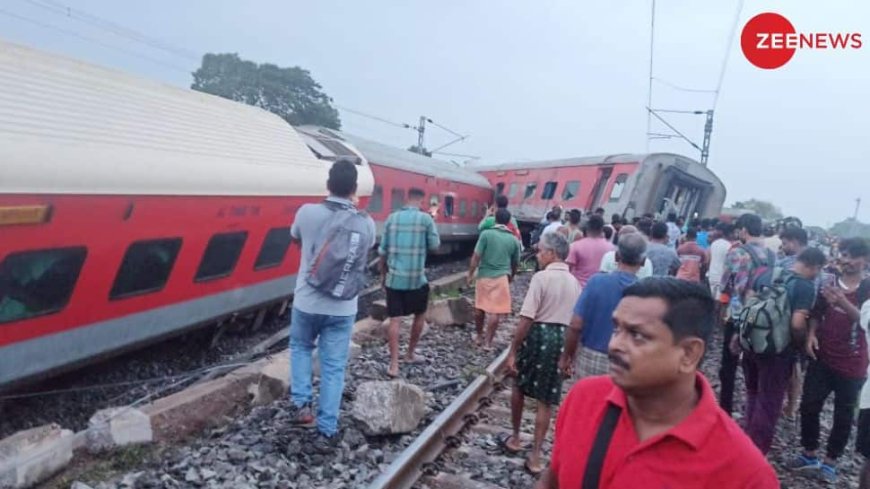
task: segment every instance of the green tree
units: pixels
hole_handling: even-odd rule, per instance
[[[335,129],[340,129],[340,121],[338,112],[332,105],[332,99],[323,92],[321,86],[313,79],[308,71],[299,67],[284,68],[268,63],[259,64],[240,58],[236,53],[216,54],[209,53],[203,56],[201,67],[193,73],[192,89],[263,108],[278,115],[292,125],[313,124]]]
[[[870,239],[870,225],[854,219],[855,218],[848,218],[843,221],[837,223],[830,229],[830,233],[842,238],[859,236]]]
[[[732,207],[736,209],[743,209],[752,211],[764,219],[773,220],[784,218],[781,210],[773,204],[769,202],[755,199],[750,199],[748,200],[734,203]]]

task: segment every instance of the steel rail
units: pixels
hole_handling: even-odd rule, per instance
[[[509,349],[508,347],[487,367],[486,373],[478,376],[394,461],[381,475],[368,486],[369,489],[410,489],[423,474],[424,466],[434,461],[448,445],[451,438],[456,436],[470,421],[469,415],[479,410],[481,401],[491,393],[504,376]]]

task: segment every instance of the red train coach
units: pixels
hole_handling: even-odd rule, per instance
[[[617,213],[629,219],[646,213],[663,214],[672,211],[683,217],[717,217],[725,199],[725,186],[710,169],[696,161],[680,155],[665,153],[647,154],[628,154],[474,166],[495,188],[497,193],[505,193],[509,200],[509,208],[520,222],[525,222],[527,227],[542,220],[548,210],[557,205],[567,208],[593,210],[599,207],[605,208],[606,216]]]
[[[289,227],[300,204],[323,199],[329,163],[317,160],[291,126],[270,112],[201,93],[170,87],[0,41],[0,271],[0,388],[165,337],[232,313],[254,308],[291,294],[298,265],[298,248],[289,246]],[[374,181],[364,160],[360,165],[359,195],[366,201]]]
[[[477,238],[479,222],[485,214],[486,207],[493,199],[492,185],[483,176],[453,164],[335,130],[312,126],[305,126],[298,129],[318,157],[333,158],[342,155],[359,155],[367,159],[375,180],[373,191],[367,209],[375,220],[380,232],[388,215],[404,205],[408,190],[413,187],[424,190],[428,197],[429,209],[435,219],[442,242],[441,252],[449,252]]]

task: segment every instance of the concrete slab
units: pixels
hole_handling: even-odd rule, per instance
[[[152,443],[153,435],[150,417],[138,409],[129,407],[114,407],[101,410],[94,414],[89,421],[87,439],[88,450],[93,453],[97,453],[117,447],[135,444]]]
[[[456,290],[464,290],[467,286],[467,272],[463,271],[464,272],[459,272],[434,280],[430,281],[430,290],[432,295],[435,296]]]
[[[289,387],[290,369],[290,365],[289,350],[284,350],[266,358],[256,362],[258,373],[257,381],[251,385],[249,391],[252,395],[252,404],[256,406],[268,404],[287,395]]]
[[[73,432],[62,428],[56,424],[50,424],[16,433],[0,441],[0,488],[20,488],[29,487],[45,480],[66,466],[72,458]]]
[[[386,299],[381,299],[373,302],[370,306],[369,311],[372,318],[380,320],[385,320],[388,316],[386,303]]]
[[[150,417],[154,441],[176,441],[192,433],[198,432],[210,426],[221,424],[225,417],[247,406],[249,398],[249,386],[258,380],[260,374],[249,366],[232,372],[223,377],[198,384],[144,406],[141,411]]]
[[[427,321],[436,326],[441,326],[464,325],[473,322],[474,318],[474,308],[472,303],[467,297],[456,297],[458,298],[440,299],[430,302],[426,315]]]

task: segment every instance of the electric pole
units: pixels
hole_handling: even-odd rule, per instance
[[[427,119],[425,116],[420,116],[419,124],[417,128],[418,136],[418,144],[417,146],[420,154],[425,154],[424,139],[425,128],[425,124]]]
[[[712,109],[706,111],[706,119],[704,131],[704,136],[701,153],[700,162],[702,165],[706,166],[708,161],[711,137],[712,130],[713,124],[713,116],[714,112]]]

